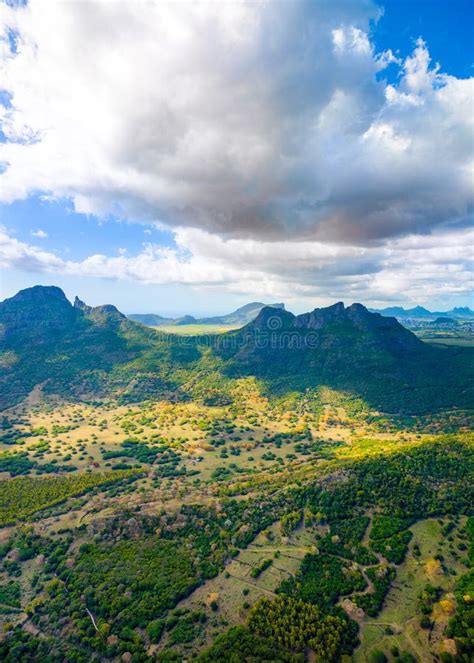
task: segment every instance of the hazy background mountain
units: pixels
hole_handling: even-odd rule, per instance
[[[230,326],[242,326],[255,319],[261,310],[266,306],[283,309],[286,307],[283,303],[267,304],[259,302],[252,302],[238,308],[234,311],[226,315],[197,318],[191,315],[186,315],[179,318],[168,318],[155,314],[129,314],[127,317],[131,320],[150,326],[165,326],[176,325],[199,324]]]
[[[467,320],[474,319],[474,311],[467,307],[456,307],[450,310],[443,312],[433,312],[421,306],[417,306],[410,309],[405,309],[402,307],[396,306],[382,309],[368,309],[372,312],[377,312],[384,316],[391,316],[402,319],[410,318],[417,319],[426,319],[435,320],[436,318],[445,317],[462,320]]]
[[[128,319],[153,327],[188,325],[196,324],[203,325],[242,326],[254,320],[261,310],[266,306],[273,308],[285,309],[285,303],[265,304],[261,302],[251,302],[226,315],[197,318],[189,314],[176,318],[168,318],[155,313],[143,314],[127,314]],[[400,320],[419,320],[434,321],[449,318],[453,320],[474,321],[474,311],[467,307],[456,307],[447,311],[431,311],[421,306],[416,306],[409,309],[397,306],[380,309],[369,308],[369,312],[378,313],[385,317],[395,317]]]

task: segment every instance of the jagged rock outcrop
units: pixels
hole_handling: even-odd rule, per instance
[[[312,348],[323,347],[331,347],[333,351],[338,344],[347,351],[352,341],[367,347],[367,352],[376,345],[396,354],[423,350],[425,346],[415,335],[400,324],[395,318],[385,317],[377,313],[372,313],[365,307],[357,302],[346,308],[342,301],[327,307],[317,308],[310,312],[295,316],[289,312],[267,307],[262,310],[255,320],[244,328],[251,344],[251,330],[273,332],[273,336],[279,330],[292,330],[306,334],[311,333]]]
[[[92,307],[86,304],[77,296],[75,296],[74,302],[73,306],[78,309],[83,311],[85,313],[89,313],[92,311]]]

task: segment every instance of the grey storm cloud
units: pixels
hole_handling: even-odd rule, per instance
[[[5,165],[0,180],[0,200],[11,201],[37,191],[72,199],[77,210],[102,215],[114,214],[128,220],[161,222],[171,227],[194,227],[223,237],[275,241],[286,238],[365,245],[404,235],[467,225],[472,205],[472,81],[445,75],[432,65],[426,45],[419,39],[412,56],[401,62],[390,52],[376,53],[370,40],[370,21],[378,19],[381,9],[368,0],[316,0],[309,2],[176,3],[42,2],[31,0],[26,7],[7,8],[2,17],[1,73],[10,101],[0,115],[6,142],[0,146],[0,161]],[[383,81],[384,69],[389,65],[400,70],[396,87]],[[16,32],[17,52],[11,51],[7,30]]]

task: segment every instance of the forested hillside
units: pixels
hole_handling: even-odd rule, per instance
[[[345,391],[368,402],[371,407],[385,412],[420,413],[455,407],[471,407],[473,402],[474,352],[471,348],[435,348],[423,343],[394,319],[371,313],[357,303],[345,309],[342,303],[298,316],[281,309],[264,308],[253,322],[235,332],[186,338],[160,333],[128,320],[113,306],[88,307],[80,302],[73,307],[59,289],[38,287],[23,291],[0,304],[0,322],[2,333],[0,361],[2,365],[0,403],[4,406],[19,402],[37,385],[43,385],[45,392],[80,399],[112,397],[133,402],[152,396],[172,395],[178,399],[195,397],[206,400],[227,398],[233,378],[245,375],[258,377],[264,394],[278,396],[323,386]]]

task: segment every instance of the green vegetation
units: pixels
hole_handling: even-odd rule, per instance
[[[289,534],[297,527],[301,520],[301,513],[296,511],[290,513],[283,516],[281,520],[281,526],[283,534]]]
[[[8,472],[11,477],[28,474],[33,469],[39,474],[45,474],[49,473],[53,474],[63,472],[69,472],[74,471],[75,467],[66,465],[60,465],[54,462],[40,464],[35,461],[31,460],[27,452],[22,452],[16,451],[12,453],[7,451],[0,454],[0,472]]]
[[[466,524],[466,532],[468,543],[468,557],[470,566],[470,570],[460,578],[456,586],[456,590],[455,594],[457,603],[457,610],[455,615],[449,622],[446,634],[449,638],[454,638],[457,646],[457,656],[451,659],[445,658],[443,659],[445,663],[450,663],[450,660],[459,661],[465,663],[472,660],[474,656],[474,518],[470,517]]]
[[[33,478],[27,477],[10,480],[0,481],[0,525],[10,524],[63,501],[72,496],[78,495],[97,487],[102,487],[115,482],[134,478],[135,473],[128,471],[110,472],[92,474],[86,473],[62,477],[58,476],[43,478]]]
[[[324,662],[416,660],[466,663],[472,658],[474,531],[474,449],[469,427],[471,352],[466,349],[430,348],[392,322],[372,316],[362,307],[324,309],[314,313],[317,325],[280,310],[280,324],[273,343],[256,344],[257,333],[269,331],[265,311],[246,329],[214,336],[175,337],[132,323],[112,307],[72,308],[59,291],[38,297],[27,294],[0,306],[3,357],[0,404],[9,406],[0,419],[0,576],[0,659],[7,661],[131,661],[201,661],[302,663],[307,660]]]
[[[273,564],[273,560],[271,559],[265,559],[260,562],[258,566],[253,567],[250,572],[250,576],[253,578],[258,578],[261,574],[264,571],[268,568]]]
[[[250,632],[247,628],[241,626],[232,628],[228,631],[217,637],[213,646],[199,657],[199,663],[238,663],[254,661],[271,661],[275,663],[303,663],[305,659],[302,654],[294,654],[287,651],[276,642]]]
[[[399,518],[417,519],[438,514],[467,512],[472,508],[474,488],[472,482],[474,463],[474,449],[472,444],[453,437],[447,437],[441,441],[429,441],[406,451],[389,456],[379,455],[354,463],[349,469],[350,481],[336,483],[324,491],[317,487],[309,494],[309,504],[314,513],[321,512],[331,521],[348,513],[377,506],[386,513],[391,513],[398,526]]]
[[[273,600],[263,598],[251,609],[248,620],[248,626],[251,631],[272,641],[290,651],[303,653],[309,647],[315,654],[315,660],[322,663],[334,661],[341,650],[343,641],[343,634],[346,627],[346,621],[338,616],[323,616],[315,606],[300,599],[296,599],[286,596],[280,596]]]
[[[356,591],[365,590],[366,582],[359,570],[352,570],[347,562],[325,554],[318,555],[306,555],[297,575],[283,582],[279,591],[294,596],[299,596],[304,600],[328,608],[336,603],[340,596],[348,595]]]
[[[381,609],[385,598],[396,575],[395,570],[391,567],[374,567],[366,570],[367,575],[373,586],[373,591],[363,594],[355,595],[354,600],[357,606],[363,609],[365,613],[371,617],[376,617]]]
[[[17,608],[21,608],[21,589],[20,584],[16,581],[11,580],[8,583],[0,584],[0,604],[5,604],[12,607]]]
[[[385,539],[389,538],[403,531],[411,524],[409,520],[386,515],[375,514],[373,518],[371,530],[370,534],[370,538],[374,540]]]
[[[83,601],[92,612],[107,621],[114,620],[116,627],[146,627],[153,618],[159,618],[181,598],[187,595],[196,585],[197,575],[193,562],[185,550],[170,542],[152,538],[138,541],[124,541],[110,545],[84,544],[80,549],[73,572],[65,569],[58,575],[62,582],[51,592],[52,602],[49,608],[53,610],[55,605],[59,606],[67,594],[72,604]]]
[[[318,546],[321,551],[355,561],[363,565],[377,564],[377,558],[371,551],[361,544],[362,539],[369,523],[369,518],[365,516],[358,516],[358,517],[333,520],[330,523],[330,531],[326,536],[318,538]]]
[[[372,542],[371,547],[374,551],[383,554],[388,561],[399,565],[404,560],[408,545],[411,539],[411,532],[405,531],[384,539]]]

